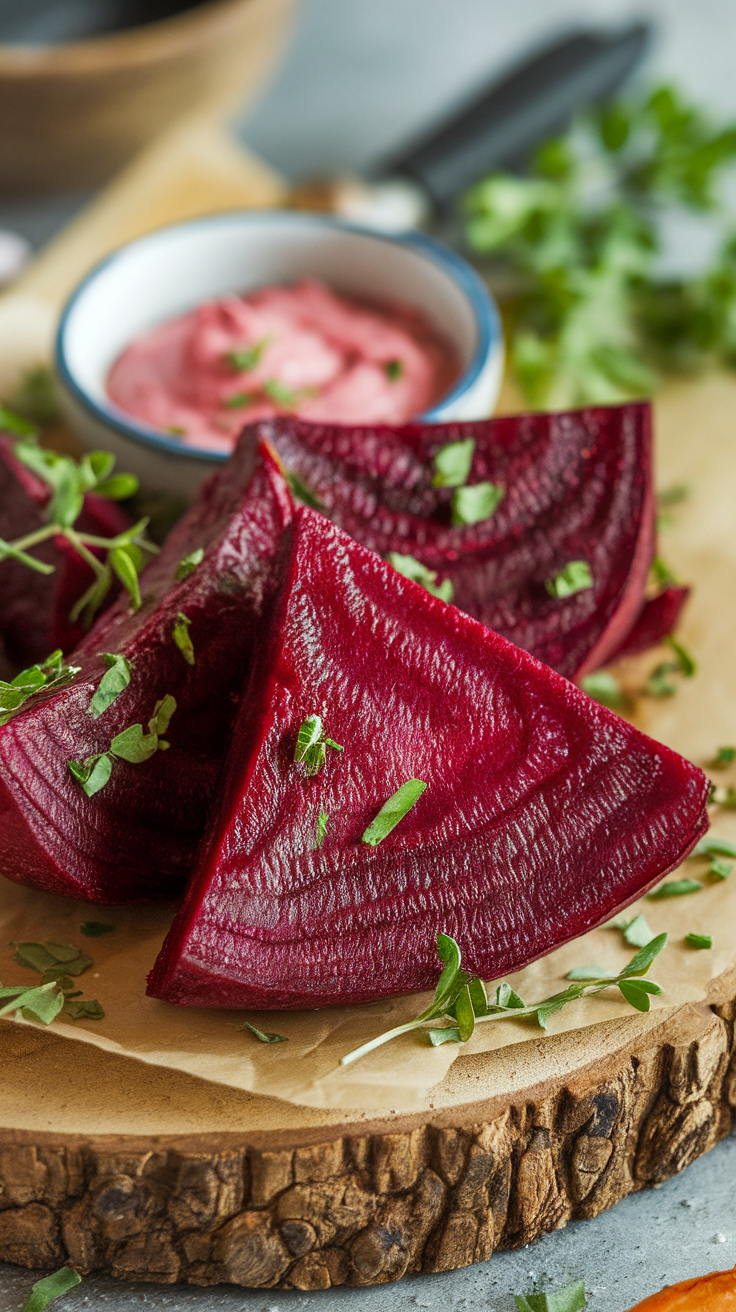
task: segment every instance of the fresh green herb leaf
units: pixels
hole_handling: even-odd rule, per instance
[[[293,496],[302,503],[317,511],[323,512],[326,508],[315,493],[311,491],[293,471],[286,470],[286,478]]]
[[[104,1018],[105,1014],[104,1010],[101,1005],[96,999],[66,1000],[64,1007],[65,1012],[72,1020],[89,1019],[95,1020]]]
[[[160,735],[167,731],[177,707],[176,699],[172,695],[168,694],[155,703],[153,714],[148,725],[150,732]]]
[[[141,608],[141,596],[138,575],[139,561],[131,545],[114,547],[109,554],[111,567],[131,597],[131,608],[135,611]]]
[[[660,556],[656,556],[653,560],[650,569],[652,580],[655,585],[660,588],[676,585],[678,581],[676,577],[664,561]]]
[[[298,399],[298,393],[287,387],[276,378],[265,380],[263,386],[263,391],[278,405],[286,407],[293,407],[296,403]]]
[[[364,832],[361,841],[365,844],[375,847],[385,839],[419,799],[427,785],[419,779],[411,779],[402,784],[399,788],[383,805],[374,819]]]
[[[112,769],[112,762],[107,752],[88,758],[84,762],[68,761],[68,768],[73,777],[81,786],[88,797],[92,797],[104,787],[109,780]]]
[[[618,679],[608,671],[600,670],[582,677],[579,684],[587,694],[595,701],[612,709],[619,709],[626,705],[626,699]]]
[[[710,764],[712,768],[720,770],[726,769],[733,764],[736,759],[736,747],[732,746],[723,746],[718,748],[715,758]]]
[[[256,368],[269,341],[268,337],[265,337],[251,347],[226,352],[225,360],[235,372],[249,372]]]
[[[142,763],[151,758],[157,751],[159,747],[158,736],[155,732],[144,733],[143,727],[139,722],[130,726],[113,737],[109,750],[114,756],[133,764]]]
[[[650,697],[663,698],[675,695],[677,691],[677,685],[672,682],[670,676],[673,672],[677,672],[678,667],[670,662],[664,662],[657,665],[652,671],[647,680],[645,691]]]
[[[314,776],[326,765],[327,747],[342,753],[343,747],[332,739],[325,736],[323,722],[319,715],[314,714],[306,718],[298,730],[297,741],[294,754],[294,761],[303,767],[303,773],[308,777]]]
[[[321,809],[318,816],[316,830],[316,847],[320,848],[326,836],[329,822],[329,817],[325,811]]]
[[[733,863],[717,858],[713,858],[710,863],[709,869],[708,873],[714,878],[721,881],[726,879],[731,875],[733,868]]]
[[[630,921],[621,921],[615,922],[615,927],[620,929],[626,942],[632,946],[643,947],[647,946],[656,936],[649,925],[643,913],[640,913]]]
[[[393,382],[397,381],[402,377],[404,370],[403,360],[397,358],[389,360],[384,363],[384,370],[389,380]]]
[[[241,1028],[248,1031],[254,1035],[261,1043],[270,1044],[288,1041],[286,1037],[274,1032],[263,1031],[247,1021],[243,1021]]]
[[[592,574],[588,563],[582,560],[576,560],[570,562],[556,575],[547,580],[545,584],[546,589],[550,596],[559,599],[563,599],[585,590],[592,588],[593,582]]]
[[[583,1281],[574,1281],[563,1289],[555,1292],[543,1293],[532,1293],[515,1296],[516,1312],[581,1312],[588,1307]]]
[[[95,490],[96,494],[114,501],[126,500],[135,495],[139,489],[139,480],[135,475],[128,473],[120,473],[97,483]]]
[[[437,572],[427,567],[413,557],[394,552],[390,552],[387,558],[390,565],[403,576],[419,584],[432,595],[439,597],[446,602],[450,603],[454,595],[454,588],[451,579],[444,579],[441,583],[437,583]]]
[[[177,612],[177,616],[172,631],[174,641],[189,665],[194,666],[196,660],[194,650],[189,631],[191,620],[181,612]]]
[[[611,987],[627,984],[621,995],[639,1010],[649,1008],[649,995],[662,993],[661,985],[642,979],[656,957],[666,945],[669,936],[663,932],[641,949],[618,974],[593,974],[600,968],[580,968],[574,973],[581,982],[571,982],[566,989],[540,1002],[527,1006],[505,981],[497,987],[494,1002],[488,1005],[482,983],[461,969],[460,948],[450,936],[438,934],[436,951],[444,965],[431,1004],[415,1018],[380,1035],[341,1058],[341,1065],[349,1065],[396,1037],[425,1027],[437,1019],[448,1018],[450,1026],[430,1027],[429,1040],[434,1047],[446,1042],[460,1041],[461,1024],[464,1033],[469,1031],[472,1011],[474,1024],[510,1019],[534,1018],[542,1029],[546,1029],[549,1018],[569,1003]]]
[[[712,935],[694,933],[696,932],[691,932],[686,935],[684,939],[686,944],[694,949],[703,950],[707,950],[712,949],[713,943]]]
[[[676,484],[668,487],[657,492],[656,497],[657,506],[659,510],[666,510],[683,503],[690,495],[690,489],[688,485],[684,484]]]
[[[22,708],[25,702],[39,692],[52,692],[72,681],[82,667],[63,664],[62,651],[56,650],[43,663],[31,666],[14,677],[11,682],[0,681],[0,726],[4,725],[13,715]]]
[[[736,858],[736,842],[710,834],[698,841],[691,854],[692,857],[722,855]]]
[[[448,444],[439,450],[434,458],[435,472],[432,482],[435,487],[459,488],[465,485],[469,476],[476,445],[474,438],[469,438]]]
[[[175,575],[176,580],[181,581],[191,576],[202,562],[204,557],[204,548],[197,548],[180,559],[177,565]]]
[[[0,987],[0,999],[11,998],[0,1010],[0,1016],[19,1011],[24,1017],[36,1019],[48,1025],[59,1013],[64,1005],[65,994],[56,981],[51,981],[35,986],[16,986]]]
[[[98,719],[109,707],[129,684],[132,670],[131,662],[125,657],[119,654],[103,653],[102,658],[107,668],[91,700],[88,710],[93,719]]]
[[[477,484],[456,488],[452,497],[452,522],[454,526],[470,526],[486,520],[492,516],[505,496],[505,488],[490,482],[482,482]]]
[[[231,409],[245,408],[253,404],[255,400],[255,393],[243,391],[238,391],[223,399],[222,404],[224,408]]]
[[[97,937],[114,932],[116,926],[103,922],[89,921],[82,923],[79,927],[79,931],[83,936],[90,937]]]
[[[15,949],[14,959],[18,965],[35,970],[40,974],[63,967],[63,973],[70,976],[80,975],[94,964],[92,958],[72,945],[47,941],[43,943],[26,942],[13,944]]]
[[[704,887],[699,881],[687,878],[672,880],[664,883],[654,890],[646,895],[649,900],[660,900],[700,892]]]
[[[672,650],[677,658],[677,667],[680,673],[685,677],[689,678],[694,676],[697,671],[697,667],[696,663],[691,655],[684,646],[673,638],[672,635],[668,635],[664,641]]]
[[[32,1287],[31,1293],[20,1312],[45,1312],[52,1302],[66,1293],[81,1282],[82,1278],[77,1271],[69,1266],[64,1266],[53,1274],[37,1281]]]
[[[606,968],[596,965],[582,966],[571,969],[566,976],[567,979],[573,981],[584,981],[599,980],[603,978],[613,979],[615,976],[604,969]]]

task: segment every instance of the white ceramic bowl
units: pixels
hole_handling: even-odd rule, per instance
[[[422,419],[432,422],[484,418],[492,412],[500,387],[503,364],[503,340],[497,308],[486,287],[468,263],[443,244],[418,232],[392,237],[312,214],[262,212],[228,212],[166,227],[122,247],[93,270],[76,289],[63,311],[57,337],[56,365],[66,417],[86,447],[111,450],[118,458],[118,468],[137,473],[145,487],[192,495],[204,475],[217,467],[227,457],[186,445],[126,415],[106,396],[105,383],[111,365],[130,340],[161,322],[227,293],[247,292],[263,285],[289,283],[307,275],[319,278],[339,292],[407,303],[419,309],[455,345],[464,371],[452,389]]]

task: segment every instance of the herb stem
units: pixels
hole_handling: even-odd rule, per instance
[[[57,524],[45,526],[16,540],[9,544],[14,550],[23,551],[48,539],[62,532]]]
[[[75,549],[90,567],[99,579],[104,573],[104,566],[87,547],[80,536],[72,527],[58,530]]]

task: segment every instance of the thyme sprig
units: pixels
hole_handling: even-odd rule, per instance
[[[414,1019],[385,1032],[342,1057],[339,1065],[347,1066],[400,1035],[427,1028],[429,1041],[434,1047],[449,1042],[467,1042],[473,1034],[476,1023],[509,1019],[534,1019],[545,1031],[550,1017],[569,1003],[616,986],[625,1000],[637,1010],[645,1012],[650,1009],[650,996],[664,992],[659,984],[643,978],[656,957],[665,947],[668,937],[666,933],[658,935],[636,953],[622,970],[616,973],[607,973],[597,966],[575,968],[567,977],[571,982],[568,987],[539,1002],[527,1005],[506,981],[498,985],[492,1002],[488,1001],[483,981],[462,969],[460,948],[452,937],[439,932],[437,939],[437,952],[444,965],[432,1003]],[[436,1020],[450,1022],[438,1027],[431,1025]]]
[[[138,478],[133,474],[113,472],[116,457],[105,451],[89,451],[79,461],[40,446],[33,427],[0,407],[0,427],[19,435],[13,447],[15,458],[50,487],[51,495],[44,513],[46,525],[10,542],[0,539],[0,561],[12,560],[42,574],[52,574],[55,567],[31,554],[33,549],[49,539],[61,537],[67,541],[94,573],[94,581],[72,608],[70,619],[90,624],[105,597],[116,575],[130,596],[132,609],[138,609],[141,604],[139,576],[145,553],[154,554],[159,550],[144,534],[149,521],[146,516],[120,534],[107,538],[78,530],[75,526],[88,491],[111,500],[126,500],[138,490]],[[105,552],[101,560],[95,550]]]

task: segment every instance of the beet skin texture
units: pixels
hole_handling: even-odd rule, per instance
[[[647,737],[527,653],[401,575],[314,510],[298,509],[267,639],[260,646],[238,716],[218,798],[188,894],[149,978],[149,994],[176,1004],[232,1008],[305,1008],[360,1003],[433,987],[439,973],[435,945],[439,930],[456,938],[468,969],[489,980],[515,970],[610,918],[682,862],[707,827],[708,781],[701,770]],[[396,789],[415,778],[427,788],[378,847],[362,842],[364,831]],[[310,778],[293,758],[299,727],[311,715],[321,715],[325,733],[344,749],[327,748],[324,766]],[[326,834],[318,841],[319,815],[327,815]]]

